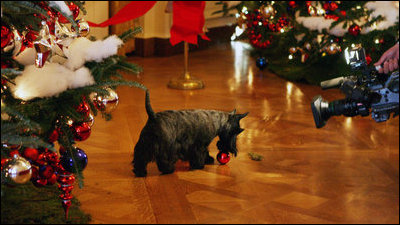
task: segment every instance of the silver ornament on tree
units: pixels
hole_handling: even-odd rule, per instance
[[[24,158],[17,155],[14,155],[13,159],[5,165],[2,172],[4,171],[4,178],[5,176],[7,182],[13,184],[22,184],[27,182],[31,179],[32,173],[32,167],[28,160]]]
[[[52,45],[54,41],[54,39],[50,33],[49,28],[45,21],[42,21],[42,27],[40,31],[39,32],[38,40],[33,42],[36,53],[35,65],[39,68],[43,67],[46,61],[50,56],[51,55]]]
[[[88,22],[87,22],[83,19],[79,19],[81,20],[77,20],[76,22],[78,26],[78,30],[79,36],[84,37],[85,37],[89,34],[90,30],[90,26],[89,26]],[[74,30],[73,26],[71,29],[74,31]]]
[[[112,88],[106,87],[108,88],[105,88],[108,93],[108,95],[106,95],[102,96],[97,93],[92,93],[91,96],[92,99],[94,104],[98,110],[108,113],[112,112],[117,107],[119,100],[118,94]]]

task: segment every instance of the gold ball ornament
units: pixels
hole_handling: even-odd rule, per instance
[[[5,177],[7,181],[8,182],[14,184],[21,184],[25,183],[31,179],[32,173],[32,167],[28,160],[24,158],[17,155],[14,155],[14,157],[3,169]]]
[[[330,55],[332,55],[338,53],[340,50],[340,45],[339,47],[336,43],[332,43],[331,45],[326,48],[326,52]]]
[[[270,18],[270,17],[275,15],[275,10],[272,5],[267,5],[263,7],[261,11],[262,15],[266,18]]]

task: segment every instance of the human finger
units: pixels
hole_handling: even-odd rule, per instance
[[[375,64],[374,62],[375,67],[376,66],[380,65],[385,62],[388,57],[388,55],[386,51]]]
[[[387,74],[389,73],[389,61],[385,61],[387,62],[384,62],[384,73]]]

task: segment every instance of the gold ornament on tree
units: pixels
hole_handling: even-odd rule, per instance
[[[268,19],[269,18],[275,15],[275,10],[272,5],[265,5],[267,6],[263,6],[261,10],[262,15],[266,18]]]
[[[340,46],[335,43],[332,43],[331,45],[326,48],[326,52],[331,55],[338,53],[341,49]]]

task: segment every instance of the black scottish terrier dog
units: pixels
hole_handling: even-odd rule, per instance
[[[235,114],[236,110],[230,112],[225,112],[213,110],[170,110],[155,113],[150,104],[149,93],[146,89],[146,94],[145,105],[148,116],[148,120],[145,126],[141,132],[140,137],[134,149],[134,158],[132,162],[134,168],[133,171],[137,177],[143,177],[147,175],[146,165],[150,162],[155,160],[159,170],[163,174],[169,174],[174,172],[177,160],[189,161],[191,169],[203,169],[205,164],[214,164],[214,158],[209,155],[208,146],[215,137],[219,135],[219,140],[217,143],[217,148],[226,153],[232,153],[235,157],[238,151],[236,147],[236,138],[244,129],[240,128],[239,121],[249,113]]]

